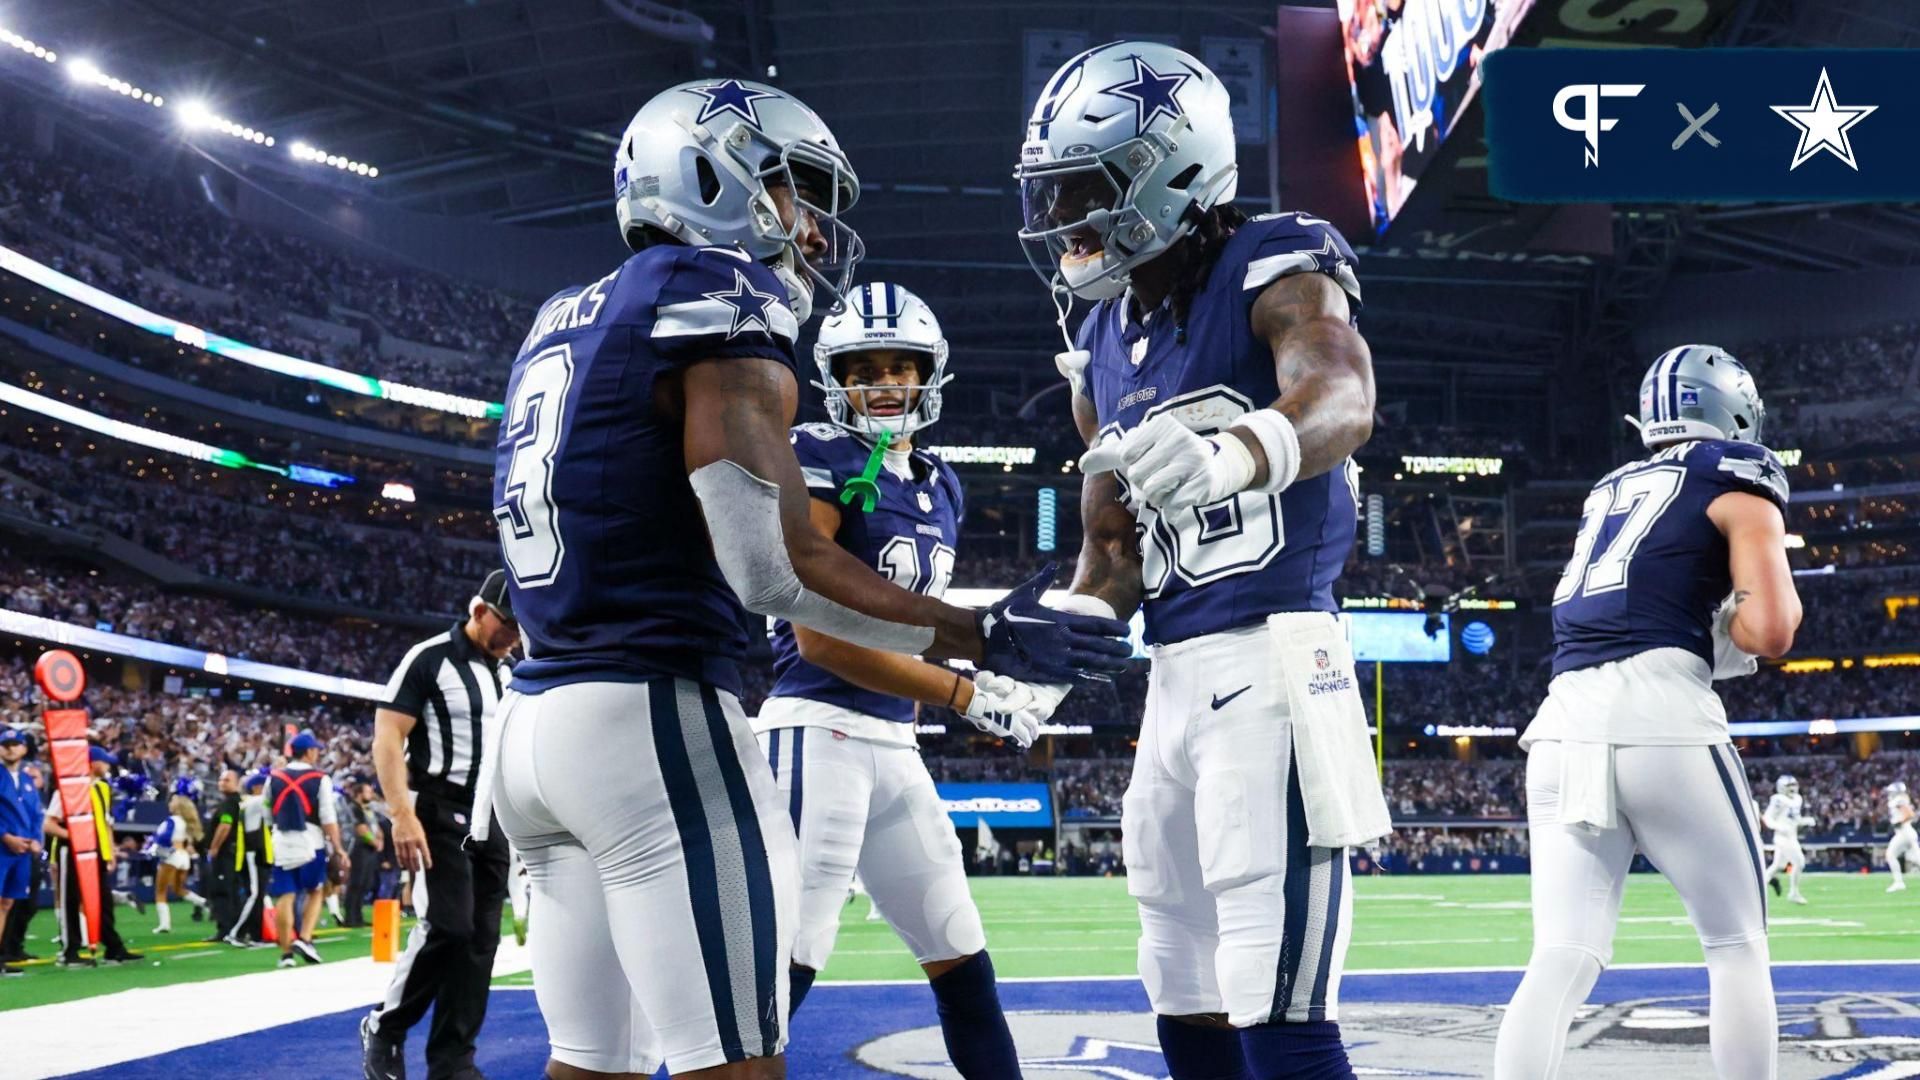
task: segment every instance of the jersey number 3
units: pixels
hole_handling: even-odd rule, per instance
[[[503,439],[511,448],[502,504],[494,508],[505,561],[517,584],[524,588],[545,586],[555,579],[565,557],[565,545],[560,529],[560,512],[552,497],[553,464],[561,435],[563,409],[574,369],[570,346],[562,343],[538,354],[527,362],[504,417]]]
[[[1680,466],[1661,466],[1629,474],[1593,491],[1586,500],[1572,556],[1556,587],[1552,602],[1557,606],[1583,594],[1589,596],[1626,588],[1632,558],[1649,531],[1679,492],[1686,473]],[[1612,533],[1596,556],[1595,549],[1601,536]],[[1609,530],[1609,521],[1623,517],[1616,528]]]

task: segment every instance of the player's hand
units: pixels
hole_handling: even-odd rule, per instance
[[[973,677],[973,693],[965,712],[966,718],[983,731],[1012,741],[1023,750],[1031,747],[1038,733],[1040,717],[1035,708],[1036,697],[1031,686],[1010,678],[980,669]]]
[[[1711,679],[1717,681],[1747,676],[1757,671],[1758,659],[1742,650],[1731,640],[1730,629],[1736,608],[1734,597],[1731,593],[1716,610],[1712,624],[1713,664]]]
[[[8,834],[0,837],[0,842],[3,842],[6,848],[10,853],[17,854],[29,851],[32,847],[26,839]]]
[[[1171,413],[1164,413],[1129,431],[1118,440],[1110,440],[1088,450],[1078,463],[1085,474],[1116,470],[1138,498],[1160,510],[1175,510],[1218,502],[1244,489],[1254,479],[1255,465],[1250,450],[1232,433],[1203,437],[1190,430]]]
[[[1124,670],[1131,655],[1127,624],[1114,619],[1055,610],[1043,606],[1039,599],[1056,577],[1056,566],[1052,563],[990,607],[976,611],[976,623],[982,642],[981,667],[1026,682],[1069,683],[1078,678],[1102,678]]]
[[[416,815],[410,813],[396,816],[391,820],[396,855],[400,864],[404,869],[417,872],[431,868],[431,856],[423,827]]]

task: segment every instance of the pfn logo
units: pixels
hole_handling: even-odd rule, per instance
[[[1575,84],[1562,87],[1553,100],[1553,115],[1560,127],[1583,134],[1587,144],[1584,156],[1585,167],[1598,167],[1599,134],[1613,129],[1619,121],[1617,117],[1601,118],[1600,113],[1600,99],[1604,97],[1636,97],[1644,88],[1644,84]],[[1582,112],[1577,116],[1569,113],[1569,104],[1576,99],[1582,101]]]

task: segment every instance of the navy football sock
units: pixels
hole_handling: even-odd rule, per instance
[[[796,1013],[810,990],[817,975],[817,970],[793,964],[789,969],[790,998],[789,1017]]]
[[[1191,1024],[1160,1016],[1157,1020],[1159,1042],[1172,1080],[1250,1080],[1242,1050],[1239,1032],[1230,1028]]]
[[[1301,1023],[1268,1023],[1239,1030],[1242,1049],[1254,1080],[1351,1080],[1354,1074],[1348,1062],[1337,1022],[1321,1021]]]
[[[1019,1080],[1021,1074],[1018,1057],[997,993],[994,970],[989,955],[984,950],[931,981],[947,1049],[955,1069],[967,1080]]]

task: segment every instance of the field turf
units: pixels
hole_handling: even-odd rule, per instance
[[[1348,970],[1521,966],[1531,944],[1527,877],[1515,875],[1457,876],[1373,876],[1356,880],[1355,928]],[[1003,977],[1132,975],[1138,923],[1123,879],[975,878],[971,884],[985,920],[996,968]],[[1809,906],[1792,905],[1770,895],[1773,957],[1778,960],[1920,960],[1920,888],[1888,895],[1886,875],[1817,874],[1802,879]],[[175,934],[152,934],[153,915],[120,908],[119,925],[131,947],[148,955],[142,965],[61,971],[45,960],[28,965],[28,976],[0,982],[0,1010],[50,1003],[137,987],[201,981],[268,969],[277,960],[277,949],[243,951],[195,942],[210,925],[185,919],[185,905],[175,905]],[[1676,894],[1656,875],[1635,875],[1628,887],[1615,949],[1617,963],[1699,963],[1701,953]],[[866,920],[869,902],[860,897],[845,907],[838,946],[822,981],[916,978],[919,969],[884,922]],[[368,955],[369,932],[323,929],[318,939],[323,955],[340,958]],[[50,958],[52,916],[42,913],[28,950]],[[525,973],[503,981],[525,984]]]

